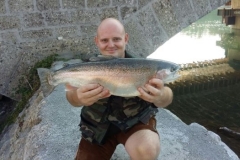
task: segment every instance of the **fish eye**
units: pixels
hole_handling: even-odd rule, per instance
[[[172,66],[170,69],[171,72],[173,72],[177,70],[178,68],[178,66]]]

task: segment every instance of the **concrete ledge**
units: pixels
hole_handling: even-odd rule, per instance
[[[39,90],[30,102],[31,105],[20,114],[18,121],[7,129],[1,137],[0,146],[0,159],[3,160],[29,159],[48,160],[60,160],[73,159],[77,149],[80,138],[81,138],[78,126],[80,119],[81,108],[73,108],[66,100],[65,95],[64,86],[58,86],[48,97],[44,98]],[[161,153],[158,159],[165,160],[171,160],[176,159],[181,160],[185,159],[198,160],[240,160],[237,156],[226,144],[222,142],[219,136],[196,123],[192,123],[191,125],[187,125],[169,111],[165,109],[159,109],[159,113],[157,115],[157,128],[160,134],[161,144]],[[124,160],[129,159],[123,146],[119,145],[112,157],[112,160]]]

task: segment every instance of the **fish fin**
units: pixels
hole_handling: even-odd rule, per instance
[[[115,59],[117,58],[113,56],[101,55],[96,56],[98,57],[93,57],[89,58],[90,63],[91,62],[104,61]]]
[[[48,77],[51,73],[52,72],[48,69],[44,68],[38,68],[37,70],[40,81],[41,86],[40,84],[40,86],[43,93],[44,97],[46,97],[53,91],[54,87],[54,86],[49,84]]]

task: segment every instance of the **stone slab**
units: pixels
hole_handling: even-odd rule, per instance
[[[80,120],[80,116],[81,108],[72,107],[66,100],[65,95],[64,86],[60,85],[47,97],[38,102],[38,105],[35,104],[33,111],[28,111],[26,115],[34,114],[38,123],[35,122],[33,126],[24,130],[19,131],[19,122],[8,129],[2,137],[0,144],[0,159],[5,160],[10,160],[18,157],[23,159],[54,160],[74,159],[81,136],[78,125]],[[187,159],[196,160],[240,160],[237,156],[226,144],[222,142],[219,136],[196,123],[194,123],[187,125],[169,111],[166,109],[159,109],[159,112],[156,117],[157,119],[157,129],[160,135],[161,147],[161,153],[158,158],[158,160],[172,160],[176,159],[181,160]],[[121,144],[119,145],[112,157],[111,160],[125,160],[129,159],[128,155]],[[25,117],[24,121],[28,122],[35,119],[26,119]],[[36,108],[38,108],[38,114],[36,114]]]

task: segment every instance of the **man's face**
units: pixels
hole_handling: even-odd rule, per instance
[[[108,55],[120,58],[124,58],[125,56],[125,48],[128,41],[128,34],[126,34],[121,26],[114,24],[109,24],[105,25],[101,26],[103,27],[99,27],[97,35],[95,38],[95,42],[98,47],[99,50],[102,55]]]

